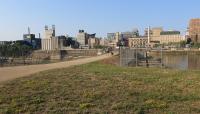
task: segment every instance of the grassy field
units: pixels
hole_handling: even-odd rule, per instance
[[[21,114],[26,113],[32,113],[36,114],[47,113],[51,114],[74,113],[91,113],[120,114],[124,113],[131,114],[189,114],[189,113],[193,114],[200,113],[200,71],[183,71],[154,68],[123,68],[108,64],[101,61],[79,66],[75,66],[70,68],[52,70],[43,72],[24,78],[17,79],[9,82],[6,82],[0,85],[0,113],[11,114],[17,113]]]

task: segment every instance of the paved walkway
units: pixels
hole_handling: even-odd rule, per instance
[[[38,72],[52,69],[61,68],[69,67],[71,66],[84,64],[100,60],[107,58],[109,58],[111,55],[106,54],[108,55],[103,55],[94,57],[86,58],[75,60],[62,62],[49,64],[32,65],[24,66],[8,67],[0,68],[0,82],[2,82],[15,79],[18,78],[28,76],[31,74],[37,73]]]

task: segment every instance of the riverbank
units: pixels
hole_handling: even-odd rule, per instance
[[[21,66],[7,67],[3,67],[1,68],[0,66],[0,82],[6,81],[22,77],[25,77],[34,73],[35,73],[47,70],[59,68],[64,68],[76,65],[79,65],[88,63],[101,60],[111,57],[111,55],[110,54],[107,54],[99,56],[84,58],[69,61],[65,61],[56,63],[44,64],[33,65]]]
[[[123,68],[104,60],[105,61],[96,62],[68,68],[57,69],[34,74],[28,77],[18,79],[0,84],[0,113],[48,113],[52,114],[59,113],[82,113],[86,112],[95,113],[134,113],[138,114],[167,113],[193,114],[200,113],[200,90],[199,92],[200,84],[200,71],[186,71],[152,68]]]

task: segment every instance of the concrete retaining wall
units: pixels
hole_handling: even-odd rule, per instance
[[[89,49],[91,50],[87,49],[85,50],[79,49],[75,49],[77,50],[60,50],[48,51],[44,51],[40,50],[33,52],[32,57],[32,58],[37,59],[42,59],[57,60],[66,59],[70,57],[78,57],[82,56],[80,57],[91,56],[96,56],[100,53],[102,53],[102,50],[96,49]]]

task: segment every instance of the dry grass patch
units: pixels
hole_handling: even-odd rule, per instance
[[[0,113],[4,114],[23,113],[48,113],[52,114],[69,113],[123,113],[148,114],[155,113],[172,114],[179,113],[183,114],[192,113],[199,113],[200,111],[199,105],[200,97],[200,90],[199,92],[200,84],[200,71],[186,71],[170,70],[155,68],[123,68],[100,62],[94,62],[86,65],[76,66],[69,68],[57,69],[43,72],[32,75],[29,77],[17,79],[0,85]]]

